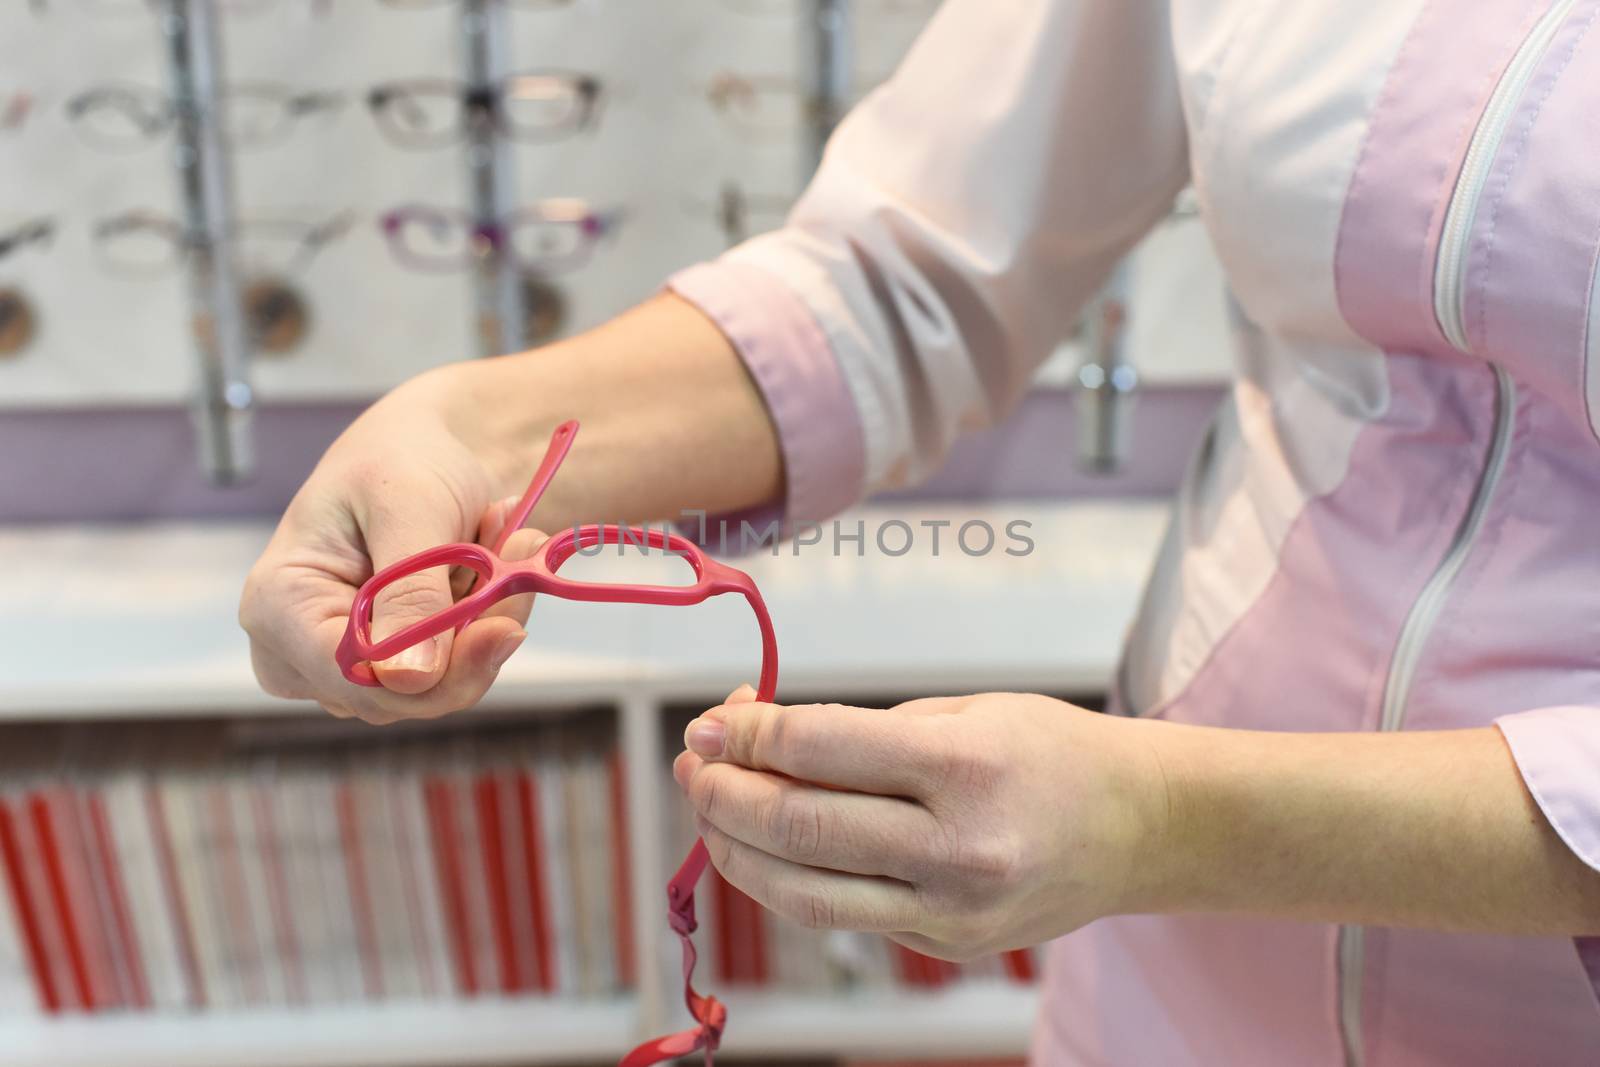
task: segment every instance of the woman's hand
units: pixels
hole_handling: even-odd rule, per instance
[[[246,581],[238,617],[250,637],[253,663],[260,685],[274,696],[316,700],[335,715],[377,723],[449,713],[477,703],[523,638],[530,597],[504,602],[456,635],[449,631],[373,666],[383,688],[362,688],[343,679],[333,658],[357,588],[377,570],[416,552],[442,544],[466,541],[493,542],[517,497],[496,500],[495,477],[461,430],[461,413],[455,408],[457,367],[445,367],[408,382],[371,407],[335,442],[291,503],[273,537]],[[442,568],[396,582],[381,592],[374,606],[373,633],[378,639],[448,607],[463,589]],[[512,536],[502,555],[510,559],[529,557],[546,538],[535,530],[523,530]]]
[[[1000,694],[917,700],[889,709],[758,704],[747,686],[691,723],[673,774],[690,799],[714,864],[729,881],[768,908],[808,926],[878,931],[919,952],[954,960],[1042,942],[1107,914],[1141,909],[1155,867],[1144,860],[1158,851],[1168,823],[1164,774],[1138,723],[1102,716],[1038,695]]]
[[[582,438],[534,515],[549,530],[580,521],[638,521],[675,515],[688,507],[715,513],[739,511],[781,497],[783,482],[776,432],[759,392],[726,338],[704,314],[677,298],[664,294],[592,331],[534,352],[442,366],[407,382],[364,413],[333,445],[287,510],[271,542],[247,580],[239,609],[260,683],[274,695],[316,700],[336,714],[379,722],[444,714],[475,704],[521,639],[529,604],[508,602],[455,635],[447,634],[375,667],[383,689],[355,686],[340,675],[333,658],[356,590],[375,570],[417,551],[456,541],[493,542],[559,422],[582,419]],[[373,633],[379,638],[449,605],[452,589],[442,571],[391,585],[376,603]],[[526,558],[543,542],[543,535],[522,530],[502,550],[507,559]]]
[[[1109,914],[1191,911],[1245,913],[1291,919],[1544,936],[1600,934],[1600,875],[1562,841],[1529,794],[1501,734],[1493,727],[1433,732],[1318,734],[1243,731],[1101,716],[1040,696],[1001,694],[914,701],[889,710],[756,704],[747,687],[691,724],[673,772],[697,810],[713,862],[728,880],[768,907],[808,925],[879,931],[920,952],[954,960],[1047,940]]]

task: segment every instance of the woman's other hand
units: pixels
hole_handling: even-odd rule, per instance
[[[1139,909],[1155,866],[1143,861],[1167,829],[1164,774],[1135,722],[1101,716],[1040,695],[1004,694],[916,700],[883,711],[833,705],[785,706],[756,703],[747,686],[691,723],[673,774],[694,807],[714,865],[731,883],[774,911],[807,926],[878,931],[924,954],[956,960],[1047,941],[1106,914]]]

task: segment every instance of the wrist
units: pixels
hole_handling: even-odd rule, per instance
[[[1193,906],[1193,886],[1205,876],[1200,872],[1205,856],[1205,837],[1196,824],[1203,806],[1197,802],[1193,762],[1200,729],[1154,720],[1112,718],[1107,721],[1122,738],[1120,765],[1127,782],[1122,790],[1133,813],[1126,848],[1127,873],[1117,906],[1118,914],[1154,914],[1187,910]]]
[[[1096,714],[1085,717],[1097,734],[1089,740],[1104,769],[1099,791],[1100,829],[1096,835],[1104,844],[1106,900],[1100,910],[1106,914],[1134,914],[1158,911],[1167,891],[1172,805],[1170,784],[1152,727],[1158,728],[1166,724]]]
[[[1300,902],[1320,879],[1301,860],[1316,853],[1316,813],[1323,810],[1322,786],[1331,785],[1333,794],[1349,796],[1347,785],[1316,773],[1326,767],[1326,753],[1305,748],[1311,735],[1268,733],[1140,720],[1152,764],[1159,768],[1167,808],[1162,830],[1140,857],[1139,910],[1147,913],[1271,911]]]
[[[415,379],[417,394],[482,465],[500,497],[521,493],[555,427],[570,418],[583,420],[580,439],[560,478],[534,514],[532,524],[551,531],[573,522],[651,521],[676,516],[685,508],[729,513],[780,497],[784,481],[777,434],[759,393],[733,348],[704,315],[676,298],[662,297],[581,335],[526,353],[446,365]]]
[[[448,364],[430,370],[405,384],[435,406],[448,431],[476,458],[488,476],[496,499],[521,495],[556,426],[572,416],[563,409],[562,391],[556,383],[542,381],[537,363],[544,354],[531,352]],[[557,479],[535,517],[535,524],[554,529],[567,520],[562,479]]]

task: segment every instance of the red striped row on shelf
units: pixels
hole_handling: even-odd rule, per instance
[[[332,755],[304,751],[149,753],[137,761],[101,751],[86,759],[31,764],[9,751],[0,786],[0,1012],[182,1011],[416,998],[541,994],[606,997],[634,985],[622,764],[616,752],[594,732],[539,729],[453,739],[445,743],[361,744]]]

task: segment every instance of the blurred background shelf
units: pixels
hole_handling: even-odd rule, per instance
[[[734,1056],[870,1056],[923,1057],[960,1062],[967,1059],[1023,1055],[1027,1050],[1039,997],[1035,989],[1000,983],[972,983],[937,992],[903,992],[875,991],[852,996],[807,997],[802,995],[765,992],[727,995],[731,1021],[722,1049]]]
[[[429,1067],[610,1061],[634,1042],[639,1020],[636,1002],[627,999],[609,1002],[501,1000],[438,1004],[420,1002],[325,1008],[307,1012],[281,1010],[198,1015],[9,1020],[0,1023],[0,1045],[7,1067],[212,1067]],[[962,1058],[1019,1055],[1026,1051],[1037,1001],[1036,990],[997,983],[975,983],[937,993],[872,992],[849,996],[812,996],[771,991],[728,994],[731,1024],[722,1049],[727,1055],[751,1058],[806,1056],[921,1056],[959,1062]]]
[[[333,1007],[315,1010],[162,1016],[129,1015],[0,1021],[0,1063],[13,1067],[228,1067],[436,1067],[451,1065],[546,1064],[614,1059],[626,1051],[639,1024],[636,1002],[498,1000],[442,1003],[400,1002],[385,1005]]]

